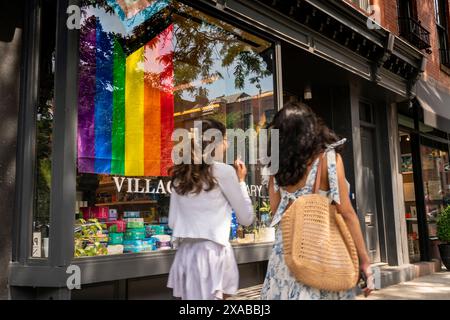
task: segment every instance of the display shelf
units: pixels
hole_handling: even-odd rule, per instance
[[[110,206],[125,205],[130,205],[151,204],[155,204],[159,203],[155,200],[136,200],[134,201],[122,201],[118,202],[102,203],[95,204],[95,206]]]
[[[99,183],[99,187],[108,186],[114,186],[115,184],[115,182],[108,182],[106,183]]]
[[[405,217],[406,221],[416,222],[417,220],[417,218],[406,218]]]
[[[97,190],[116,190],[116,186],[114,182],[113,183],[109,183],[99,184]]]

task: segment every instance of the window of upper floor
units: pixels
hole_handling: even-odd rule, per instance
[[[447,67],[450,67],[450,61],[449,38],[449,14],[447,2],[446,0],[435,0],[435,16],[437,31],[439,50],[440,54],[440,58],[441,64]]]
[[[366,12],[369,12],[370,6],[370,0],[347,0],[347,2],[349,2],[353,4],[361,9]]]

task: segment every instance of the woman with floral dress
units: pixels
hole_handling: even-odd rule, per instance
[[[261,298],[265,300],[314,300],[327,299],[332,300],[351,299],[355,298],[355,289],[338,292],[333,292],[310,287],[296,280],[286,265],[284,259],[282,233],[279,224],[285,211],[294,200],[300,196],[312,193],[319,163],[323,166],[319,193],[329,197],[330,201],[335,203],[338,211],[343,217],[354,240],[360,261],[360,268],[371,282],[373,278],[370,268],[370,261],[363,238],[358,218],[352,206],[349,196],[349,187],[345,177],[343,162],[339,152],[346,139],[339,140],[335,134],[320,120],[308,106],[302,103],[288,103],[274,118],[271,128],[279,130],[279,170],[275,175],[270,177],[269,186],[270,205],[274,214],[271,226],[277,227],[275,241],[269,262],[266,276],[261,294]],[[369,294],[371,290],[366,287],[365,294]],[[319,162],[322,156],[324,161]]]

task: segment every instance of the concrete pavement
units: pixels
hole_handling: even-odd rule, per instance
[[[414,280],[387,287],[374,292],[367,298],[358,295],[357,300],[450,300],[450,272],[445,271],[443,272],[439,272],[426,276],[414,279]]]
[[[450,271],[444,271],[442,272],[438,272],[409,281],[394,285],[375,291],[367,298],[361,295],[357,296],[357,300],[450,300]],[[243,289],[235,296],[230,298],[230,300],[259,300],[262,285],[252,287]]]

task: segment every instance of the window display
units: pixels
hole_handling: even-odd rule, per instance
[[[450,203],[450,173],[447,169],[449,161],[448,150],[448,146],[434,141],[429,141],[426,139],[422,139],[421,152],[423,178],[425,197],[426,214],[428,225],[428,231],[430,240],[437,240],[437,227],[436,225],[437,217],[442,210]]]
[[[253,129],[257,132],[269,123],[275,112],[274,77],[274,51],[271,43],[194,9],[177,1],[92,1],[84,1],[80,34],[77,181],[77,192],[75,238],[75,257],[157,251],[175,249],[168,222],[168,213],[171,191],[168,170],[172,164],[172,132],[178,128],[193,129],[195,120],[209,117],[221,121],[229,128]],[[273,241],[273,231],[268,225],[270,210],[267,204],[267,189],[262,186],[260,165],[250,165],[247,181],[250,196],[254,201],[257,219],[254,225],[245,229],[232,219],[229,238],[235,244],[243,244]]]
[[[407,230],[408,246],[410,262],[415,262],[420,261],[419,236],[416,204],[416,200],[414,184],[413,167],[411,151],[411,138],[409,133],[400,131],[400,140],[401,162],[401,171],[403,179],[403,187],[405,206],[405,215]]]

